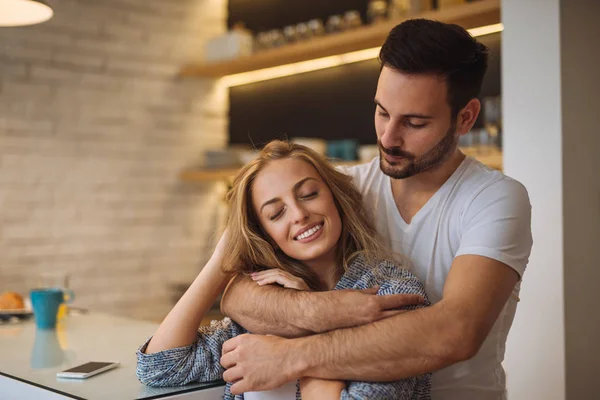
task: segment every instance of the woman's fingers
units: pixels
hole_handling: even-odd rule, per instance
[[[273,268],[275,269],[269,269],[264,271],[256,272],[251,274],[252,279],[257,280],[263,279],[270,276],[279,275],[285,274],[285,272],[279,269]]]
[[[281,282],[285,280],[280,277],[272,276],[255,281],[262,286],[268,284],[278,283],[282,285],[284,285],[285,284]]]
[[[251,275],[252,279],[257,282],[268,280],[272,284],[274,280],[282,284],[284,283],[279,282],[284,279],[291,281],[298,279],[292,275],[278,269],[272,269],[274,270],[262,271],[255,275]]]
[[[282,270],[275,268],[271,269],[254,273],[251,274],[252,279],[260,285],[263,286],[263,285],[272,284],[276,283],[285,287],[300,290],[310,290],[302,278],[297,277],[292,274]]]
[[[274,275],[276,276],[271,276],[258,281],[257,282],[258,284],[262,286],[268,284],[278,283],[280,285],[287,287],[296,286],[296,282],[286,277],[279,275]]]

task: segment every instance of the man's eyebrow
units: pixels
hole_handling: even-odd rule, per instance
[[[377,99],[374,99],[374,103],[378,106],[384,111],[387,113],[387,111],[381,104]]]
[[[402,118],[408,119],[412,118],[423,119],[431,119],[434,117],[428,115],[416,113],[411,113],[409,114],[404,114],[403,113]],[[376,105],[380,107],[384,112],[388,113],[388,112],[381,104],[376,98],[374,101]]]
[[[297,182],[293,187],[293,191],[297,191],[303,184],[310,180],[311,180],[317,181],[317,179],[311,177],[307,177]],[[281,198],[277,197],[269,200],[262,204],[260,209],[259,212],[262,212],[263,208],[269,205],[277,202],[281,200]]]
[[[409,118],[426,119],[431,119],[434,117],[422,114],[414,113],[412,114],[407,114],[403,115],[403,118]]]

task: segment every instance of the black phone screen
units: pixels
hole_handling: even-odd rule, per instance
[[[88,363],[80,365],[76,367],[64,371],[62,372],[79,373],[89,373],[101,368],[105,367],[114,363],[110,362],[88,362]]]

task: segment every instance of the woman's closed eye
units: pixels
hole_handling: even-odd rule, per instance
[[[282,216],[284,212],[284,208],[282,208],[271,215],[270,214],[269,219],[270,221],[274,221],[276,220]]]
[[[283,215],[285,211],[285,207],[284,207],[272,213],[269,217],[268,217],[270,221],[274,221],[278,219]],[[319,193],[318,191],[314,191],[309,193],[305,195],[300,195],[299,198],[304,201],[313,199],[317,197]]]
[[[301,199],[304,200],[308,200],[314,198],[318,195],[318,191],[315,191],[308,194],[300,196]]]

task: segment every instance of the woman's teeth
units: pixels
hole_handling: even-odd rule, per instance
[[[321,229],[323,225],[321,224],[318,225],[308,230],[301,234],[296,237],[296,240],[299,240],[310,237],[320,229]]]

